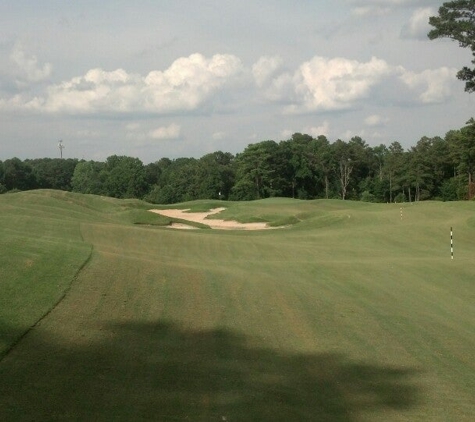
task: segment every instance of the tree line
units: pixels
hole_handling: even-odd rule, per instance
[[[242,152],[235,155],[219,151],[195,158],[162,159],[145,165],[137,158],[113,155],[104,162],[72,159],[8,159],[0,163],[0,193],[41,188],[56,189],[121,198],[139,198],[153,203],[168,204],[199,199],[252,200],[277,196],[304,199],[333,198],[379,202],[399,202],[429,200],[457,200],[472,199],[475,195],[474,173],[475,169],[475,120],[471,119],[463,128],[450,131],[443,137],[422,137],[414,146],[405,151],[399,142],[371,147],[360,137],[356,136],[345,142],[339,139],[331,143],[324,135],[314,137],[296,132],[290,139],[278,142],[268,140],[248,145]]]

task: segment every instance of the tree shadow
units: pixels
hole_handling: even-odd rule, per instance
[[[11,324],[7,324],[0,319],[0,362],[5,355],[28,333],[28,327],[24,327],[14,326]]]
[[[343,354],[293,354],[252,346],[253,339],[249,336],[223,329],[204,331],[189,330],[171,322],[114,324],[96,329],[97,340],[92,336],[82,338],[80,334],[68,345],[61,344],[38,329],[32,330],[0,363],[0,420],[8,421],[35,420],[99,420],[219,421],[360,421],[367,412],[403,411],[419,404],[418,392],[411,379],[418,372],[413,369],[388,367],[353,361]]]

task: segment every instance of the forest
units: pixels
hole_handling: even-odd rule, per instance
[[[235,155],[220,151],[207,154],[199,158],[163,158],[145,165],[139,158],[112,155],[105,162],[55,158],[30,159],[22,160],[15,158],[0,161],[0,194],[35,189],[55,189],[120,198],[140,198],[152,203],[168,204],[199,199],[250,200],[272,197],[286,197],[302,199],[334,198],[372,202],[413,202],[425,200],[440,200],[445,201],[474,199],[475,193],[474,172],[475,164],[475,121],[472,117],[463,128],[449,131],[444,137],[424,137],[406,151],[397,140],[389,145],[370,146],[358,135],[345,142],[339,139],[331,143],[324,135],[314,137],[296,132],[290,139],[278,142],[267,140],[248,145],[242,152]]]

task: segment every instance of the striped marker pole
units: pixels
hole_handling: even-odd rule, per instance
[[[453,248],[453,231],[451,226],[450,230],[450,234],[451,250],[451,257],[452,261],[454,259]]]
[[[400,207],[400,219],[403,220],[403,209],[404,208]]]

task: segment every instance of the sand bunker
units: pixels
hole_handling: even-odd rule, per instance
[[[216,214],[226,209],[224,208],[216,208],[206,212],[188,212],[189,209],[182,210],[178,209],[158,210],[149,210],[152,212],[160,214],[164,216],[201,223],[209,226],[213,229],[230,230],[256,230],[271,229],[266,223],[240,223],[236,221],[229,221],[217,219],[206,219],[210,215]],[[169,228],[184,229],[195,229],[196,227],[191,226],[181,223],[173,223]]]

